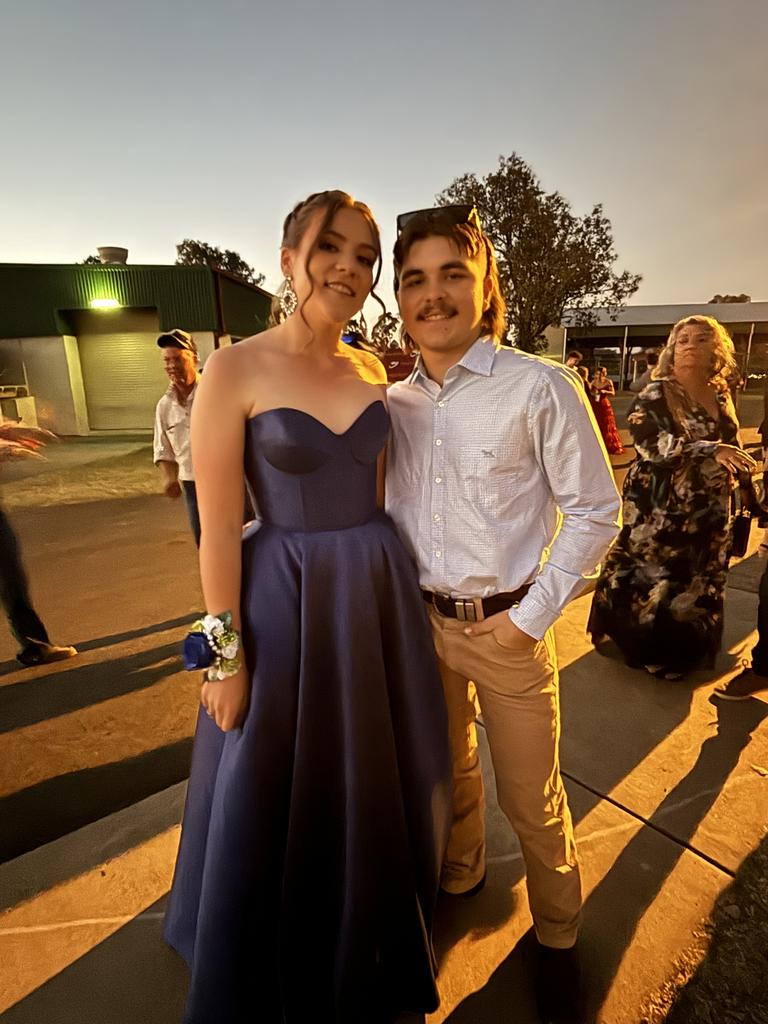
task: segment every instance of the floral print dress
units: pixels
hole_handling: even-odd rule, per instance
[[[717,422],[705,408],[694,404],[682,387],[670,377],[646,385],[633,404],[628,419],[637,454],[623,485],[623,529],[608,555],[594,595],[588,628],[594,639],[607,634],[618,644],[629,666],[656,665],[682,673],[704,662],[711,664],[722,640],[723,603],[730,544],[730,497],[732,486],[730,474],[713,459],[719,443],[738,444],[738,427],[728,395],[718,394],[720,414]]]

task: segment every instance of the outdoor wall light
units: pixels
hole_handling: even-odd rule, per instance
[[[91,308],[96,309],[113,309],[120,308],[120,303],[115,298],[98,298],[90,300],[90,304]]]

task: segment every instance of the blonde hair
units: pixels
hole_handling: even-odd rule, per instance
[[[709,331],[714,341],[714,348],[709,382],[720,392],[727,392],[740,378],[733,342],[726,328],[714,318],[701,314],[697,314],[680,319],[672,328],[664,348],[660,353],[658,363],[651,372],[651,379],[669,378],[673,375],[675,349],[677,338],[682,328],[696,325],[704,327]]]

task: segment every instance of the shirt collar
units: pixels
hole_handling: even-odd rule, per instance
[[[181,405],[174,385],[170,383],[166,391],[166,396],[170,397],[177,404]],[[201,379],[201,372],[198,370],[196,374],[196,379],[185,404],[188,404],[189,400],[194,394]]]
[[[497,347],[491,336],[481,336],[470,348],[456,365],[476,374],[484,376],[491,376]],[[426,371],[420,353],[416,359],[413,370],[408,380],[412,384],[417,384],[420,380],[426,382],[431,380]]]

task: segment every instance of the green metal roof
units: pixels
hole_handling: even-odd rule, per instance
[[[272,296],[268,293],[247,284],[228,274],[217,272],[221,300],[223,327],[224,332],[241,338],[246,337],[266,329],[270,313]]]
[[[94,266],[84,265],[0,264],[0,337],[41,337],[68,333],[66,310],[88,309],[93,299],[115,298],[122,307],[157,307],[161,331],[180,326],[189,331],[209,331],[242,335],[254,333],[265,325],[271,296],[266,291],[206,267],[115,265]],[[216,282],[219,278],[222,314],[220,318]]]

